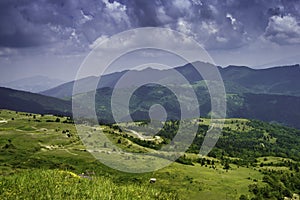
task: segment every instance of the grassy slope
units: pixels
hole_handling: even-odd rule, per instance
[[[71,111],[71,102],[51,97],[49,97],[38,94],[22,91],[15,90],[7,88],[0,87],[0,91],[1,95],[0,103],[1,109],[8,109],[22,111],[26,112],[43,113],[50,113],[55,114],[70,115]]]
[[[126,184],[118,185],[111,180],[103,177],[83,178],[71,172],[59,170],[27,170],[9,177],[0,177],[0,198],[3,199],[105,199],[124,200],[141,199],[139,198],[148,199],[176,199],[175,195],[160,192],[158,189],[148,187],[146,184],[141,185],[135,184]]]
[[[1,191],[0,198],[5,199],[16,199],[17,196],[23,199],[32,199],[32,197],[50,199],[49,197],[57,197],[54,199],[64,199],[66,195],[72,199],[82,199],[100,197],[111,199],[138,199],[142,195],[142,199],[152,199],[158,198],[165,199],[166,195],[172,197],[169,199],[176,199],[177,195],[179,199],[238,199],[241,193],[251,196],[248,190],[248,185],[257,182],[262,185],[262,175],[257,168],[249,167],[238,167],[230,163],[231,168],[228,172],[224,170],[220,163],[216,163],[216,169],[195,164],[194,166],[190,166],[174,163],[167,167],[152,173],[136,174],[123,173],[109,168],[97,161],[88,152],[84,151],[84,147],[77,137],[75,127],[71,124],[51,122],[46,122],[46,120],[56,120],[55,116],[48,116],[32,115],[10,111],[2,110],[0,116],[0,157]],[[89,172],[93,172],[93,180],[71,177],[67,174],[72,171],[77,174]],[[229,119],[225,125],[233,129],[238,127],[234,124],[228,123],[233,120],[244,122],[246,120],[234,119]],[[152,177],[157,178],[157,183],[149,186],[148,181]],[[142,147],[136,144],[130,147],[139,151]],[[110,136],[115,141],[120,137]],[[57,169],[65,171],[61,174]],[[204,123],[210,123],[205,118]],[[60,118],[61,122],[67,118]],[[42,122],[37,122],[33,120],[39,120]],[[192,157],[197,155],[187,155]],[[58,194],[53,194],[55,190]],[[66,136],[68,132],[70,137]],[[16,180],[17,184],[13,184]]]

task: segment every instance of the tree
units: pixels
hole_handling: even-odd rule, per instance
[[[239,199],[240,200],[248,200],[247,196],[245,195],[241,195]]]
[[[222,169],[229,170],[230,168],[230,166],[227,160],[224,165],[224,168]]]
[[[265,165],[262,163],[260,163],[260,167],[263,167]]]
[[[56,118],[55,122],[60,122],[60,118]]]
[[[297,163],[295,166],[295,171],[298,172],[299,172],[299,167]]]
[[[201,166],[205,165],[205,159],[203,157],[201,160]]]
[[[211,164],[211,160],[208,159],[207,162],[208,166],[209,165]]]
[[[250,192],[251,192],[256,195],[258,194],[259,190],[257,184],[252,184],[248,186]]]

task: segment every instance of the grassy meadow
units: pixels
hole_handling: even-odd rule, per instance
[[[175,162],[164,168],[154,172],[137,174],[121,172],[110,168],[98,161],[88,152],[76,133],[76,129],[70,118],[26,113],[4,110],[0,110],[0,199],[190,199],[239,199],[243,194],[248,200],[256,196],[249,189],[249,185],[254,184],[262,188],[267,184],[263,179],[263,171],[271,169],[285,171],[289,171],[288,167],[275,164],[283,162],[281,157],[272,156],[259,157],[254,166],[242,165],[229,162],[228,169],[224,167],[223,161],[218,158],[204,157],[206,161],[199,161],[199,155],[192,153],[186,153],[184,158],[192,162],[188,164],[183,164],[179,162]],[[121,148],[133,152],[150,152],[154,149],[139,145],[131,138],[125,137],[123,133],[110,126],[85,127],[95,131],[100,128],[107,134],[108,138]],[[242,129],[249,132],[253,127],[246,125],[248,120],[240,119],[227,119],[224,126],[233,130]],[[104,155],[113,150],[108,147],[104,146],[100,148]],[[153,184],[149,183],[150,177],[158,180]],[[210,122],[206,119],[202,120],[203,125]],[[293,159],[283,158],[288,161],[296,163]],[[228,161],[240,158],[228,157]]]

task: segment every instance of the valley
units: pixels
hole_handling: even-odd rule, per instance
[[[300,0],[263,0],[259,1],[235,0],[218,1],[202,0],[88,0],[0,0],[0,195],[1,200],[300,200],[300,26]]]

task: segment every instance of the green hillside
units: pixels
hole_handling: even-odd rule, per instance
[[[66,115],[70,115],[71,111],[71,102],[51,97],[49,97],[38,94],[6,88],[0,87],[0,92],[1,96],[0,101],[0,108],[3,109],[9,109],[19,111],[28,112],[41,113],[46,114],[46,113]]]
[[[300,98],[299,81],[300,69],[299,65],[291,65],[264,69],[253,69],[243,66],[229,66],[224,68],[218,67],[219,72],[223,79],[227,97],[227,116],[231,117],[255,119],[262,120],[268,122],[277,123],[293,127],[300,128],[299,122],[300,116],[298,112],[300,108]],[[131,98],[130,105],[132,118],[136,120],[148,120],[148,110],[153,103],[158,103],[164,106],[167,110],[169,119],[179,119],[180,115],[178,103],[173,93],[164,87],[143,86],[137,89]],[[112,114],[110,110],[111,96],[113,89],[118,90],[127,90],[135,84],[133,81],[118,87],[122,88],[114,88],[118,80],[128,71],[124,71],[106,75],[101,78],[97,86],[96,105],[97,113],[101,122],[113,122]],[[210,112],[210,98],[205,81],[195,68],[198,68],[204,71],[217,66],[199,62],[174,68],[183,75],[193,87],[198,98],[200,106],[201,116],[209,116]],[[168,80],[176,84],[176,79],[172,74],[170,70],[161,70],[148,68],[141,71],[130,71],[136,82],[152,76],[152,81],[157,82],[161,80]],[[74,82],[70,82],[44,92],[42,94],[60,98],[71,98],[73,89]],[[97,77],[88,77],[77,82],[79,87],[77,92],[82,94],[90,91],[93,85],[96,85]],[[184,85],[180,85],[178,89],[183,95],[186,89]],[[124,115],[124,119],[128,117]]]
[[[243,87],[234,87],[231,91],[227,91],[227,117],[255,119],[262,120],[268,122],[281,124],[296,128],[300,128],[299,122],[300,118],[298,111],[300,108],[300,97],[292,96],[245,93],[239,93],[239,91],[243,91]],[[66,115],[71,116],[72,111],[71,108],[72,102],[69,100],[63,100],[23,91],[19,91],[6,88],[0,88],[1,99],[0,100],[0,109],[9,109],[17,111],[31,112],[43,114],[47,114]],[[168,113],[168,119],[180,119],[180,110],[178,101],[173,93],[165,87],[145,85],[136,90],[132,96],[130,102],[130,112],[134,120],[149,120],[148,112],[150,107],[156,103],[163,105],[166,109]],[[100,122],[105,123],[112,123],[113,119],[111,111],[111,100],[112,88],[105,88],[97,89],[96,98],[96,111]],[[210,112],[210,97],[203,81],[195,83],[193,87],[198,97],[201,116],[209,116]],[[86,97],[90,98],[91,93],[83,93],[75,97],[84,102]],[[185,91],[185,86],[180,86],[179,90]],[[119,106],[121,109],[128,109],[125,107]],[[85,111],[83,110],[83,117]]]
[[[256,119],[268,122],[286,125],[291,127],[300,128],[299,122],[300,118],[299,112],[300,108],[300,97],[292,96],[245,93],[244,94],[226,93],[227,113],[227,117],[241,118]],[[180,110],[179,103],[175,95],[166,87],[149,85],[145,85],[137,89],[130,98],[130,109],[131,117],[135,120],[149,120],[148,112],[150,107],[155,104],[160,104],[166,109],[169,119],[180,119],[181,115]],[[113,119],[111,109],[111,101],[112,89],[108,88],[97,89],[96,98],[96,111],[100,122],[113,122]],[[205,86],[199,81],[194,87],[198,98],[199,103],[200,115],[206,117],[210,115],[211,108],[210,96]],[[92,93],[87,93],[87,95],[76,96],[78,102],[83,102],[87,98],[92,98]],[[184,93],[185,87],[183,86],[176,89]],[[118,109],[126,109],[128,108],[120,104]],[[127,89],[122,89],[124,93]],[[188,94],[185,98],[189,98]]]
[[[208,157],[200,157],[196,153],[210,122],[206,119],[198,120],[190,123],[199,123],[199,131],[194,142],[186,154],[174,163],[167,167],[151,173],[131,174],[114,170],[102,164],[91,155],[82,144],[78,137],[71,118],[18,112],[6,110],[0,110],[0,185],[0,199],[7,199],[65,199],[214,199],[248,199],[275,199],[291,196],[300,193],[299,182],[300,178],[299,169],[300,151],[299,131],[277,125],[243,119],[227,119],[222,137]],[[107,136],[117,145],[125,150],[136,152],[147,151],[155,151],[155,147],[130,134],[130,130],[135,130],[143,135],[147,134],[139,131],[139,123],[125,123],[118,126],[124,129],[121,133],[116,126],[101,126]],[[167,122],[159,135],[162,139],[157,144],[168,142],[176,128],[176,122]],[[99,148],[104,155],[111,151],[111,156],[118,153],[100,143]],[[100,126],[81,125],[94,132]],[[152,184],[148,183],[150,178],[157,178],[156,183]],[[130,157],[135,162],[140,162],[133,157]]]
[[[246,67],[238,66],[229,66],[225,68],[218,68],[223,78],[226,92],[227,108],[227,117],[255,119],[284,125],[297,128],[300,128],[299,122],[300,118],[299,112],[300,106],[300,100],[298,87],[299,83],[299,65],[288,66],[257,70]],[[66,83],[48,91],[43,92],[42,94],[67,99],[64,100],[32,93],[14,90],[6,88],[0,88],[1,99],[0,100],[0,108],[5,109],[38,113],[42,113],[59,114],[71,116],[71,98],[74,82]],[[172,92],[165,87],[145,85],[135,91],[130,100],[130,112],[132,119],[137,120],[149,120],[148,110],[155,103],[163,105],[166,109],[168,113],[168,119],[180,119],[180,110],[178,101]],[[127,71],[123,71],[103,76],[98,84],[98,88],[96,94],[96,112],[101,123],[114,123],[111,111],[111,101],[112,89],[120,78]],[[207,89],[206,83],[190,63],[181,67],[176,68],[191,84],[198,98],[200,113],[204,117],[210,116],[211,108],[210,96]],[[160,70],[148,68],[146,72],[140,71],[132,71],[136,79],[142,80],[148,76],[154,77],[157,81],[167,78],[172,81],[172,77],[170,71],[166,70]],[[88,77],[78,81],[79,88],[75,97],[85,101],[84,97],[91,95],[90,88],[98,81],[97,77]],[[210,68],[214,66],[196,61],[195,66],[201,68]],[[116,91],[125,91],[132,87],[129,82],[128,85],[122,85],[122,88],[115,88]],[[181,84],[177,89],[185,95],[186,86]],[[120,109],[128,109],[124,107],[120,103]],[[85,110],[82,110],[82,116],[85,116]],[[186,95],[185,99],[189,100],[189,95]],[[124,116],[124,120],[129,116]]]

